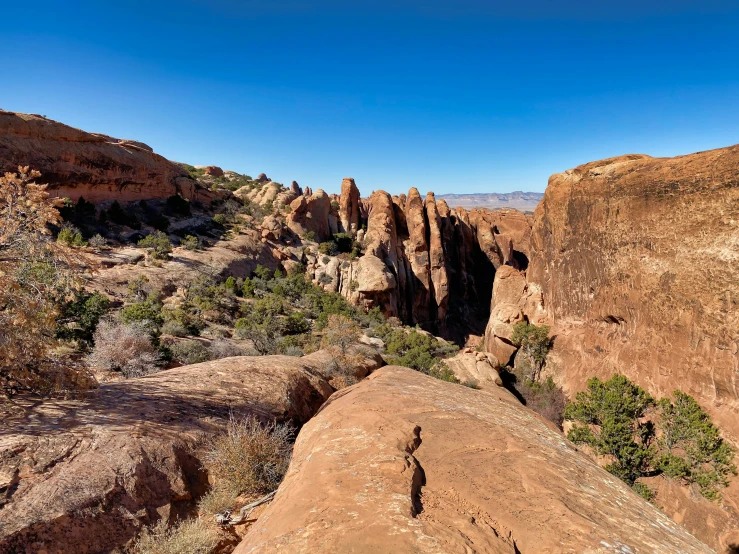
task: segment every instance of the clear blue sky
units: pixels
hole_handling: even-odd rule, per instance
[[[27,1],[4,3],[0,56],[4,77],[0,92],[0,109],[42,114],[82,129],[143,141],[168,158],[193,164],[213,164],[254,175],[264,171],[274,180],[337,191],[343,176],[354,176],[364,195],[378,188],[400,193],[412,186],[441,193],[543,191],[549,175],[588,161],[626,153],[674,155],[739,143],[739,3],[718,0],[686,1],[613,0],[486,2],[469,0],[412,2],[408,0],[362,2],[153,0],[50,2]]]

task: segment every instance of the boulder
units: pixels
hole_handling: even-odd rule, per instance
[[[256,181],[262,183],[266,183],[271,181],[271,179],[269,179],[265,173],[260,173],[255,180]]]
[[[631,552],[709,554],[713,551],[584,455],[533,412],[516,402],[506,390],[479,391],[435,379],[410,369],[391,366],[377,370],[361,383],[337,393],[299,433],[289,471],[273,502],[250,529],[234,554],[369,552],[416,553],[494,553]]]
[[[224,172],[220,167],[214,166],[206,166],[204,169],[205,174],[211,176],[216,177],[220,177],[224,176]]]
[[[279,219],[271,215],[264,217],[261,224],[261,237],[269,240],[278,241],[281,237],[283,233],[283,224]]]

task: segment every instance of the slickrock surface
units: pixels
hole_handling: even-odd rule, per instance
[[[28,166],[42,172],[39,182],[50,183],[49,192],[53,195],[77,200],[82,195],[87,201],[98,202],[117,200],[123,202],[142,199],[165,198],[178,193],[186,198],[209,201],[212,194],[197,184],[182,167],[153,152],[150,147],[139,142],[114,138],[104,135],[86,132],[40,116],[10,112],[0,110],[0,171],[17,171],[18,166]]]
[[[331,210],[330,199],[323,190],[319,189],[314,193],[306,194],[297,198],[290,203],[291,210],[286,219],[287,226],[295,233],[301,236],[308,232],[313,232],[319,241],[324,241],[330,238],[329,225],[328,218]]]
[[[290,469],[272,505],[260,517],[237,548],[235,554],[280,552],[303,553],[385,552],[400,553],[504,553],[508,554],[619,553],[708,553],[712,551],[613,476],[598,467],[530,411],[500,394],[445,383],[406,368],[392,366],[381,369],[359,384],[335,394],[299,434]]]
[[[286,356],[228,358],[165,371],[149,376],[101,386],[94,396],[84,400],[48,401],[26,406],[23,414],[5,414],[0,432],[0,474],[4,490],[0,502],[0,554],[70,553],[77,554],[103,552],[124,544],[143,526],[156,520],[158,514],[173,521],[192,508],[191,500],[206,492],[207,478],[190,448],[199,433],[221,430],[231,414],[253,413],[265,418],[303,423],[313,415],[333,391],[310,360]]]
[[[739,145],[675,158],[652,158],[640,155],[624,156],[590,163],[551,177],[542,203],[536,210],[532,241],[535,252],[526,278],[542,287],[545,307],[556,335],[552,365],[568,390],[582,389],[589,376],[609,377],[618,370],[656,395],[665,395],[678,388],[694,396],[734,441],[739,441],[739,211]]]

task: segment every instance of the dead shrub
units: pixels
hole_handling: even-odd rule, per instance
[[[216,524],[197,519],[184,521],[168,529],[166,520],[162,518],[157,525],[144,530],[135,542],[130,551],[133,554],[211,554],[225,538]]]
[[[271,423],[263,424],[254,416],[250,415],[242,419],[231,418],[225,432],[214,437],[208,441],[206,453],[204,457],[205,466],[215,481],[215,489],[228,491],[235,495],[259,495],[271,492],[278,487],[287,470],[292,452],[292,443],[293,429],[288,425]]]
[[[139,322],[133,322],[126,324],[110,320],[102,320],[98,325],[93,337],[94,347],[87,360],[89,366],[110,371],[118,371],[126,377],[136,377],[148,374],[156,371],[161,360],[161,356],[152,343],[149,331],[145,323]]]

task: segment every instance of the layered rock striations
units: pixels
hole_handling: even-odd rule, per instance
[[[189,199],[209,200],[212,195],[191,178],[184,168],[153,152],[151,148],[139,142],[114,138],[104,135],[86,132],[37,115],[0,111],[0,172],[16,172],[19,166],[28,166],[42,173],[39,182],[48,183],[51,195],[76,200],[81,196],[92,202],[113,201],[126,202],[143,199],[164,198],[177,194]]]
[[[261,515],[235,550],[235,554],[368,552],[419,553],[538,553],[587,552],[598,553],[631,552],[709,554],[709,549],[615,477],[604,471],[502,388],[480,391],[440,381],[409,369],[392,366],[375,371],[368,379],[333,396],[299,434],[288,473],[270,507]]]

